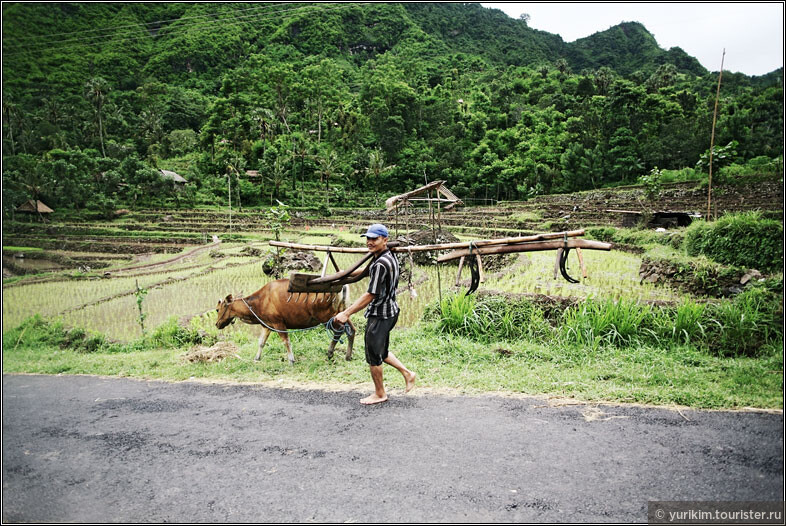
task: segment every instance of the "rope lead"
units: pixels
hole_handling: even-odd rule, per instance
[[[332,334],[332,342],[344,344],[342,338],[345,333],[348,337],[352,337],[355,333],[349,323],[344,324],[343,328],[337,330],[333,325],[334,316],[325,323],[325,327],[328,332]]]

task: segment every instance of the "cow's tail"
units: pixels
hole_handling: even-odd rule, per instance
[[[349,286],[350,285],[346,284],[342,287],[340,296],[337,297],[337,302],[334,306],[337,312],[339,312],[346,309],[350,304],[349,290]]]

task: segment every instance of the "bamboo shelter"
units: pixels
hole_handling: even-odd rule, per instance
[[[45,215],[53,214],[54,210],[39,200],[31,200],[33,199],[27,201],[15,209],[16,213],[28,214],[31,222],[34,215],[38,217],[40,221],[44,222],[48,221]]]
[[[418,201],[422,201],[430,203],[446,203],[444,210],[450,210],[464,203],[445,186],[445,181],[434,181],[419,188],[406,193],[391,197],[385,201],[386,208],[389,214],[400,206],[409,206]],[[435,192],[435,196],[431,197],[431,191]]]

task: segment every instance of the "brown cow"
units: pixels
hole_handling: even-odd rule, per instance
[[[348,301],[348,284],[343,287],[341,293],[288,293],[289,279],[280,279],[269,283],[252,295],[242,298],[233,298],[231,294],[218,302],[217,310],[218,316],[216,325],[219,330],[234,322],[236,317],[245,323],[262,325],[255,362],[260,360],[262,350],[272,329],[279,331],[310,328],[325,323],[345,308]],[[290,364],[295,364],[288,332],[277,332],[286,345]],[[348,336],[348,345],[345,359],[351,359],[355,330],[354,325],[349,321],[351,332]],[[329,346],[328,357],[332,358],[336,343],[335,339]]]

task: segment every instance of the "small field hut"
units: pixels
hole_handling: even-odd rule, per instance
[[[187,182],[187,180],[175,172],[166,170],[159,170],[164,178],[171,179],[174,183],[176,189],[182,189]]]
[[[31,218],[34,214],[44,219],[44,214],[50,214],[55,211],[39,200],[33,200],[31,199],[16,208],[15,212],[26,214],[30,214]]]
[[[28,213],[34,213],[49,214],[55,211],[39,200],[36,201],[32,200],[28,200],[28,201],[19,206],[16,210],[17,212]]]

